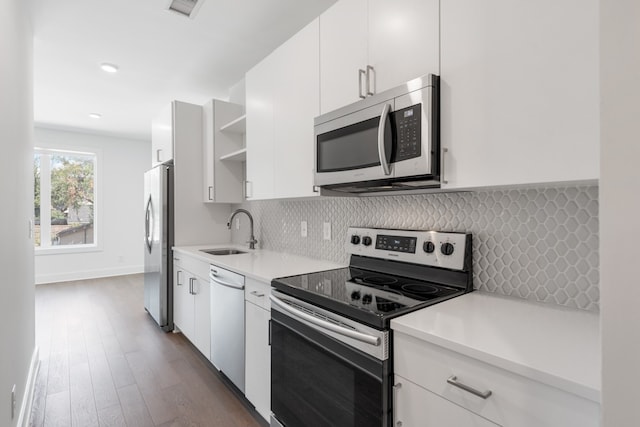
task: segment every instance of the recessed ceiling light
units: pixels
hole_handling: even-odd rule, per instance
[[[102,70],[106,72],[112,73],[116,73],[119,69],[119,67],[117,65],[109,63],[102,63],[101,66]]]
[[[90,112],[89,117],[95,119],[99,119],[103,116],[99,113],[91,113]]]

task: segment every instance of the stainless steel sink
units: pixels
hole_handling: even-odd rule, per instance
[[[220,249],[214,249],[204,250],[206,249],[200,250],[203,252],[212,255],[220,256],[223,255],[228,255],[241,254],[246,253],[246,252],[235,249],[227,248],[222,248]]]

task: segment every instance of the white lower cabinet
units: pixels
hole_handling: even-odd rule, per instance
[[[454,409],[442,412],[437,422],[431,424],[423,423],[413,424],[403,420],[403,426],[489,426],[494,424],[510,427],[595,427],[599,425],[600,414],[599,403],[569,392],[494,366],[396,331],[394,335],[394,373],[402,386],[396,390],[396,417],[406,417],[411,420],[419,413],[426,412],[430,402],[437,398],[443,404]],[[457,381],[461,386],[450,384],[449,379]],[[490,392],[484,399],[473,392],[480,394]],[[473,413],[475,417],[468,416],[462,411]],[[475,390],[464,390],[465,385]],[[412,382],[406,384],[402,378]]]
[[[395,375],[394,389],[396,406],[394,412],[394,425],[400,427],[493,427],[497,425],[431,392],[398,375]]]
[[[211,356],[210,339],[210,284],[208,278],[209,264],[181,254],[174,254],[173,275],[173,314],[174,324],[194,345],[208,360]]]
[[[245,290],[245,322],[246,328],[245,335],[246,339],[245,346],[246,353],[245,362],[245,396],[255,407],[257,412],[268,421],[270,416],[270,346],[269,341],[270,315],[268,295],[269,295],[270,285],[247,278]]]

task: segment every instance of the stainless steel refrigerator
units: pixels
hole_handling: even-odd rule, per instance
[[[144,248],[145,256],[144,279],[144,307],[163,330],[168,331],[173,329],[172,255],[171,250],[174,240],[174,229],[173,218],[174,214],[173,181],[173,165],[162,164],[146,172],[144,176],[145,234]]]

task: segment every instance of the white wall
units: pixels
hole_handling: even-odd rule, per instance
[[[97,222],[99,251],[79,253],[35,254],[35,278],[37,284],[143,272],[144,254],[143,250],[144,230],[143,173],[151,167],[151,146],[149,141],[129,140],[83,133],[46,129],[35,127],[35,146],[39,147],[97,151],[99,156],[98,169],[98,179]]]
[[[638,260],[640,256],[640,148],[640,39],[640,3],[636,0],[601,0],[600,78],[601,90],[601,168],[600,191],[600,253],[601,273],[600,278],[603,363],[603,427],[639,426],[640,376],[640,282],[638,270]]]
[[[18,413],[25,400],[23,395],[27,389],[29,368],[35,349],[33,251],[33,242],[29,235],[29,221],[33,214],[32,179],[32,129],[33,115],[32,94],[32,28],[28,13],[29,1],[19,0],[0,0],[0,96],[0,204],[0,235],[2,239],[0,246],[0,306],[4,326],[0,329],[0,426],[17,426],[18,414],[11,420],[10,397],[12,385],[16,385]]]

